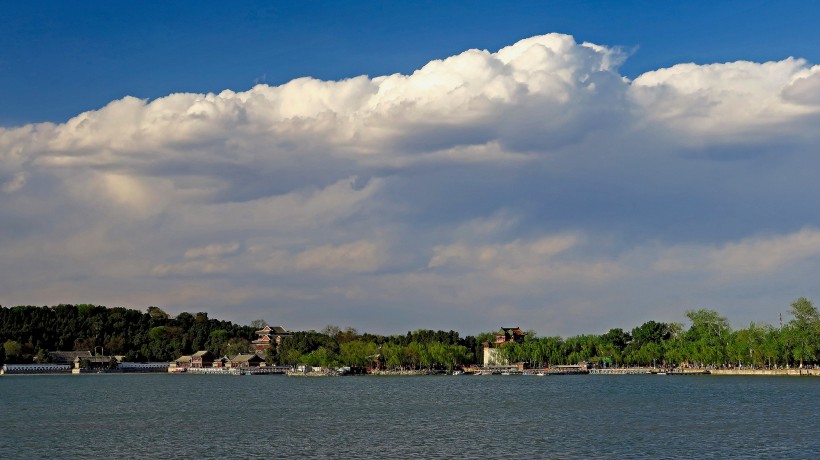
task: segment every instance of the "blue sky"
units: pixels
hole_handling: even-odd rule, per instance
[[[740,326],[753,321],[774,323],[797,296],[816,298],[820,251],[820,157],[820,76],[816,2],[743,2],[658,2],[372,3],[350,2],[245,3],[228,7],[222,2],[126,3],[111,2],[4,4],[0,28],[0,305],[92,302],[141,308],[156,304],[172,312],[201,311],[245,324],[258,317],[294,329],[319,329],[329,322],[387,334],[418,328],[455,329],[469,334],[513,324],[549,335],[605,332],[610,327],[632,328],[644,321],[683,321],[685,309],[712,307]]]
[[[365,74],[370,76],[411,72],[433,59],[443,58],[471,48],[497,49],[526,37],[551,32],[569,33],[579,40],[622,47],[633,53],[620,70],[626,77],[683,62],[707,63],[740,60],[778,60],[792,56],[820,62],[816,22],[820,9],[818,2],[723,1],[660,2],[642,1],[607,2],[585,1],[547,2],[349,2],[241,2],[240,6],[223,2],[90,2],[8,2],[0,19],[0,124],[11,125],[42,121],[60,121],[127,95],[150,99],[176,92],[218,92],[224,89],[245,90],[258,81],[277,85],[302,76],[333,80]]]

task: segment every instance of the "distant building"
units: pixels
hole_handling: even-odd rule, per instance
[[[523,343],[526,333],[521,330],[520,327],[502,327],[496,335],[492,344],[487,342],[484,343],[483,356],[483,367],[504,366],[510,365],[508,361],[501,356],[500,349],[509,343],[513,342],[518,343]]]
[[[54,351],[48,353],[51,361],[55,364],[73,364],[77,358],[90,358],[94,355],[89,351]]]
[[[199,351],[191,355],[191,367],[197,368],[212,367],[214,362],[214,358],[213,354],[209,351]]]
[[[227,367],[234,369],[239,368],[258,367],[265,362],[264,358],[254,353],[248,353],[244,354],[239,354],[230,359]]]
[[[75,358],[72,372],[77,374],[90,371],[108,371],[117,369],[119,364],[116,358],[112,356],[101,355],[91,356],[92,357],[79,356]]]
[[[510,327],[508,328],[502,327],[496,335],[494,343],[498,346],[502,346],[505,344],[510,342],[523,343],[526,333],[522,331],[519,327]]]
[[[171,363],[171,367],[178,369],[182,369],[186,368],[191,367],[192,361],[192,356],[188,355],[183,355],[178,358]]]
[[[279,348],[282,340],[292,334],[282,326],[276,326],[272,327],[267,325],[262,329],[255,332],[258,336],[257,340],[252,341],[255,351],[260,352],[264,352],[272,346]]]

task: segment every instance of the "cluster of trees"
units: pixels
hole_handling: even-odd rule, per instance
[[[810,301],[802,297],[790,304],[792,319],[780,326],[752,323],[746,328],[732,330],[727,319],[714,311],[705,309],[688,311],[689,329],[678,323],[647,322],[629,331],[613,329],[603,335],[580,335],[564,339],[560,337],[538,337],[530,330],[522,343],[509,343],[499,351],[510,362],[526,362],[535,367],[577,363],[583,361],[612,365],[768,366],[799,366],[820,361],[820,314]],[[111,308],[84,304],[49,307],[22,306],[0,309],[0,362],[48,362],[47,350],[94,350],[100,347],[109,355],[124,355],[131,360],[171,360],[179,356],[206,349],[219,356],[249,351],[251,341],[265,322],[257,319],[248,327],[208,318],[207,313],[182,313],[173,318],[157,307],[149,307],[146,312],[122,308]],[[359,333],[354,329],[329,326],[320,332],[296,332],[268,351],[266,360],[272,364],[306,364],[330,367],[343,366],[382,367],[390,369],[448,369],[482,362],[483,342],[493,342],[495,332],[463,337],[454,331],[419,330],[405,335],[385,336]]]
[[[314,366],[332,367],[347,366],[372,367],[383,367],[393,369],[451,369],[475,362],[476,350],[480,347],[475,337],[460,338],[456,331],[443,331],[421,330],[397,336],[383,336],[368,334],[358,334],[354,328],[348,328],[343,331],[337,326],[330,325],[320,332],[298,332],[284,339],[280,347],[268,349],[267,362],[290,365],[304,363]]]
[[[732,330],[727,319],[712,310],[704,309],[685,312],[690,324],[687,330],[682,324],[649,321],[629,331],[614,328],[602,335],[580,335],[567,338],[555,337],[538,337],[529,330],[522,344],[512,342],[500,349],[501,357],[510,362],[525,362],[534,367],[577,363],[583,361],[616,366],[646,365],[731,366],[801,366],[807,363],[816,363],[820,357],[820,316],[810,301],[801,297],[791,304],[792,320],[781,327],[752,323],[746,328]],[[322,366],[354,365],[359,366],[382,366],[389,369],[449,368],[483,362],[483,342],[493,342],[496,333],[491,332],[460,338],[456,332],[415,331],[403,336],[360,335],[352,328],[342,332],[337,326],[329,326],[321,332],[302,332],[285,339],[280,348],[270,350],[267,361],[285,364],[305,363]]]
[[[808,300],[802,297],[791,304],[792,319],[780,327],[754,323],[745,328],[732,330],[727,319],[713,310],[703,309],[686,312],[690,325],[685,331],[682,324],[648,322],[627,332],[620,329],[613,329],[602,335],[584,335],[563,339],[556,337],[537,338],[528,335],[523,344],[510,344],[501,350],[502,355],[512,362],[525,361],[537,366],[556,364],[570,364],[582,361],[616,365],[685,365],[702,367],[711,366],[749,366],[753,367],[802,366],[807,363],[817,363],[820,358],[820,316],[816,307]]]
[[[147,360],[165,361],[206,348],[219,355],[246,352],[255,336],[255,329],[251,326],[241,326],[228,322],[208,318],[207,313],[182,313],[173,318],[157,307],[149,307],[146,312],[123,308],[111,308],[86,304],[47,307],[19,306],[10,308],[0,307],[0,363],[15,363],[48,362],[48,351],[94,350],[109,355],[124,355],[128,360],[137,361]]]

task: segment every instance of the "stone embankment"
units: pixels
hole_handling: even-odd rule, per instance
[[[424,369],[425,370],[372,370],[366,373],[367,375],[382,376],[412,376],[433,375],[442,374],[444,371],[432,371]],[[287,376],[304,377],[321,377],[347,375],[355,375],[348,373],[342,373],[333,369],[324,369],[316,371],[306,371],[292,370],[287,372]]]
[[[437,372],[425,369],[420,370],[373,370],[369,373],[372,375],[385,376],[410,376],[431,375],[440,374],[443,372]]]
[[[342,374],[334,370],[326,369],[316,371],[303,371],[295,370],[287,371],[286,375],[290,377],[319,377],[338,376]]]
[[[709,374],[716,375],[748,375],[771,376],[820,376],[820,368],[808,369],[791,368],[789,369],[711,369]]]

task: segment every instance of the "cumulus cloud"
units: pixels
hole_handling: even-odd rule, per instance
[[[172,311],[207,308],[244,323],[248,317],[277,317],[294,327],[317,328],[329,321],[392,331],[406,327],[450,327],[474,332],[497,327],[506,317],[555,333],[592,331],[607,318],[675,320],[669,316],[705,302],[729,303],[765,278],[771,289],[738,315],[758,320],[769,304],[815,293],[806,268],[816,265],[820,211],[812,197],[820,194],[817,122],[820,105],[819,68],[797,57],[762,63],[742,61],[702,65],[684,63],[648,72],[630,81],[618,72],[625,56],[618,48],[576,41],[571,35],[551,34],[525,39],[496,51],[475,49],[429,63],[412,73],[329,81],[303,77],[278,86],[258,85],[244,92],[179,93],[152,100],[126,97],[63,122],[0,128],[0,267],[3,304],[83,301],[164,304]]]
[[[750,237],[716,246],[688,246],[667,248],[657,258],[653,268],[663,271],[701,271],[724,280],[742,278],[748,276],[772,274],[784,269],[791,268],[807,260],[815,260],[820,253],[820,231],[813,229],[803,229],[794,233],[764,237]]]

